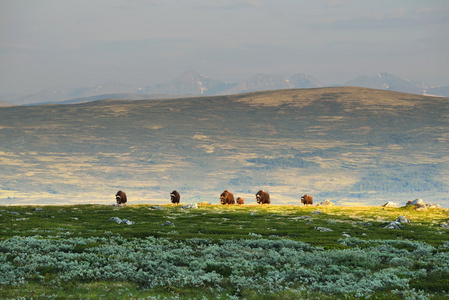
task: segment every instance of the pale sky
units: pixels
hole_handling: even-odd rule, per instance
[[[115,81],[137,86],[153,85],[171,80],[188,69],[228,82],[243,80],[257,73],[284,75],[307,73],[327,84],[341,84],[362,75],[371,76],[380,72],[387,72],[413,80],[425,81],[436,86],[449,86],[449,0],[276,0],[231,0],[227,1],[193,0],[0,0],[0,94],[13,93],[27,94],[58,86],[72,87],[92,85]]]

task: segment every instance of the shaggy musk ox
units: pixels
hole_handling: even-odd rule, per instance
[[[270,197],[268,193],[262,190],[259,190],[256,194],[257,203],[262,204],[270,204]]]
[[[179,204],[180,202],[180,198],[181,198],[179,193],[175,190],[173,191],[172,191],[170,195],[171,199],[171,202],[174,204]]]
[[[125,192],[124,192],[120,190],[116,193],[116,200],[117,204],[126,205],[127,200],[127,196],[126,196]]]
[[[239,197],[236,199],[237,203],[237,204],[242,205],[244,204],[244,199],[240,197]]]
[[[225,190],[220,196],[220,200],[221,204],[225,205],[226,204],[235,204],[234,195],[230,192],[227,190]]]
[[[305,195],[301,197],[301,203],[303,203],[305,205],[313,205],[313,199],[311,195]]]

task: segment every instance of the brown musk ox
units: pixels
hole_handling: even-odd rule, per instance
[[[116,193],[116,203],[119,205],[126,205],[127,199],[126,193],[120,190]]]
[[[231,204],[235,204],[235,202],[234,195],[232,193],[227,190],[225,190],[220,196],[220,201],[222,205]]]
[[[303,203],[305,205],[313,205],[313,197],[310,195],[303,195],[301,198],[301,203]]]
[[[179,193],[175,190],[173,190],[170,194],[171,202],[174,204],[179,204],[180,202],[180,198],[181,198]]]
[[[244,199],[240,197],[239,196],[236,200],[237,204],[242,205],[244,204]]]
[[[258,204],[270,204],[270,197],[268,193],[262,190],[259,190],[256,194],[256,199]]]

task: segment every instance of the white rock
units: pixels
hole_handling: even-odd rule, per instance
[[[443,209],[443,207],[438,204],[426,204],[426,207],[432,209]]]
[[[182,209],[187,209],[198,208],[198,205],[195,203],[192,203],[182,206]]]
[[[158,206],[152,206],[151,208],[156,210],[160,210],[164,209],[164,207]]]
[[[175,224],[169,221],[164,221],[166,222],[160,225],[164,226],[175,226]]]
[[[387,229],[399,229],[403,228],[403,225],[399,222],[391,222],[391,223],[385,226],[384,228]]]
[[[119,224],[123,221],[119,218],[117,217],[112,217],[108,220],[110,221],[117,222],[115,223]]]
[[[410,220],[404,216],[401,216],[397,218],[395,222],[404,223],[411,224]]]
[[[319,230],[321,232],[329,232],[334,230],[328,228],[322,227],[314,227],[315,230]]]
[[[125,219],[124,218],[121,222],[121,224],[131,225],[135,224],[135,222]]]
[[[421,206],[425,206],[425,204],[423,200],[418,198],[414,200],[409,203],[408,206],[416,205]]]

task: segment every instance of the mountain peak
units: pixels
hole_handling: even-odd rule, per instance
[[[349,86],[364,87],[376,89],[381,89],[402,92],[422,95],[426,93],[426,89],[430,86],[424,82],[412,81],[386,72],[382,72],[370,77],[368,76],[361,76],[355,79],[344,84],[344,85]]]

